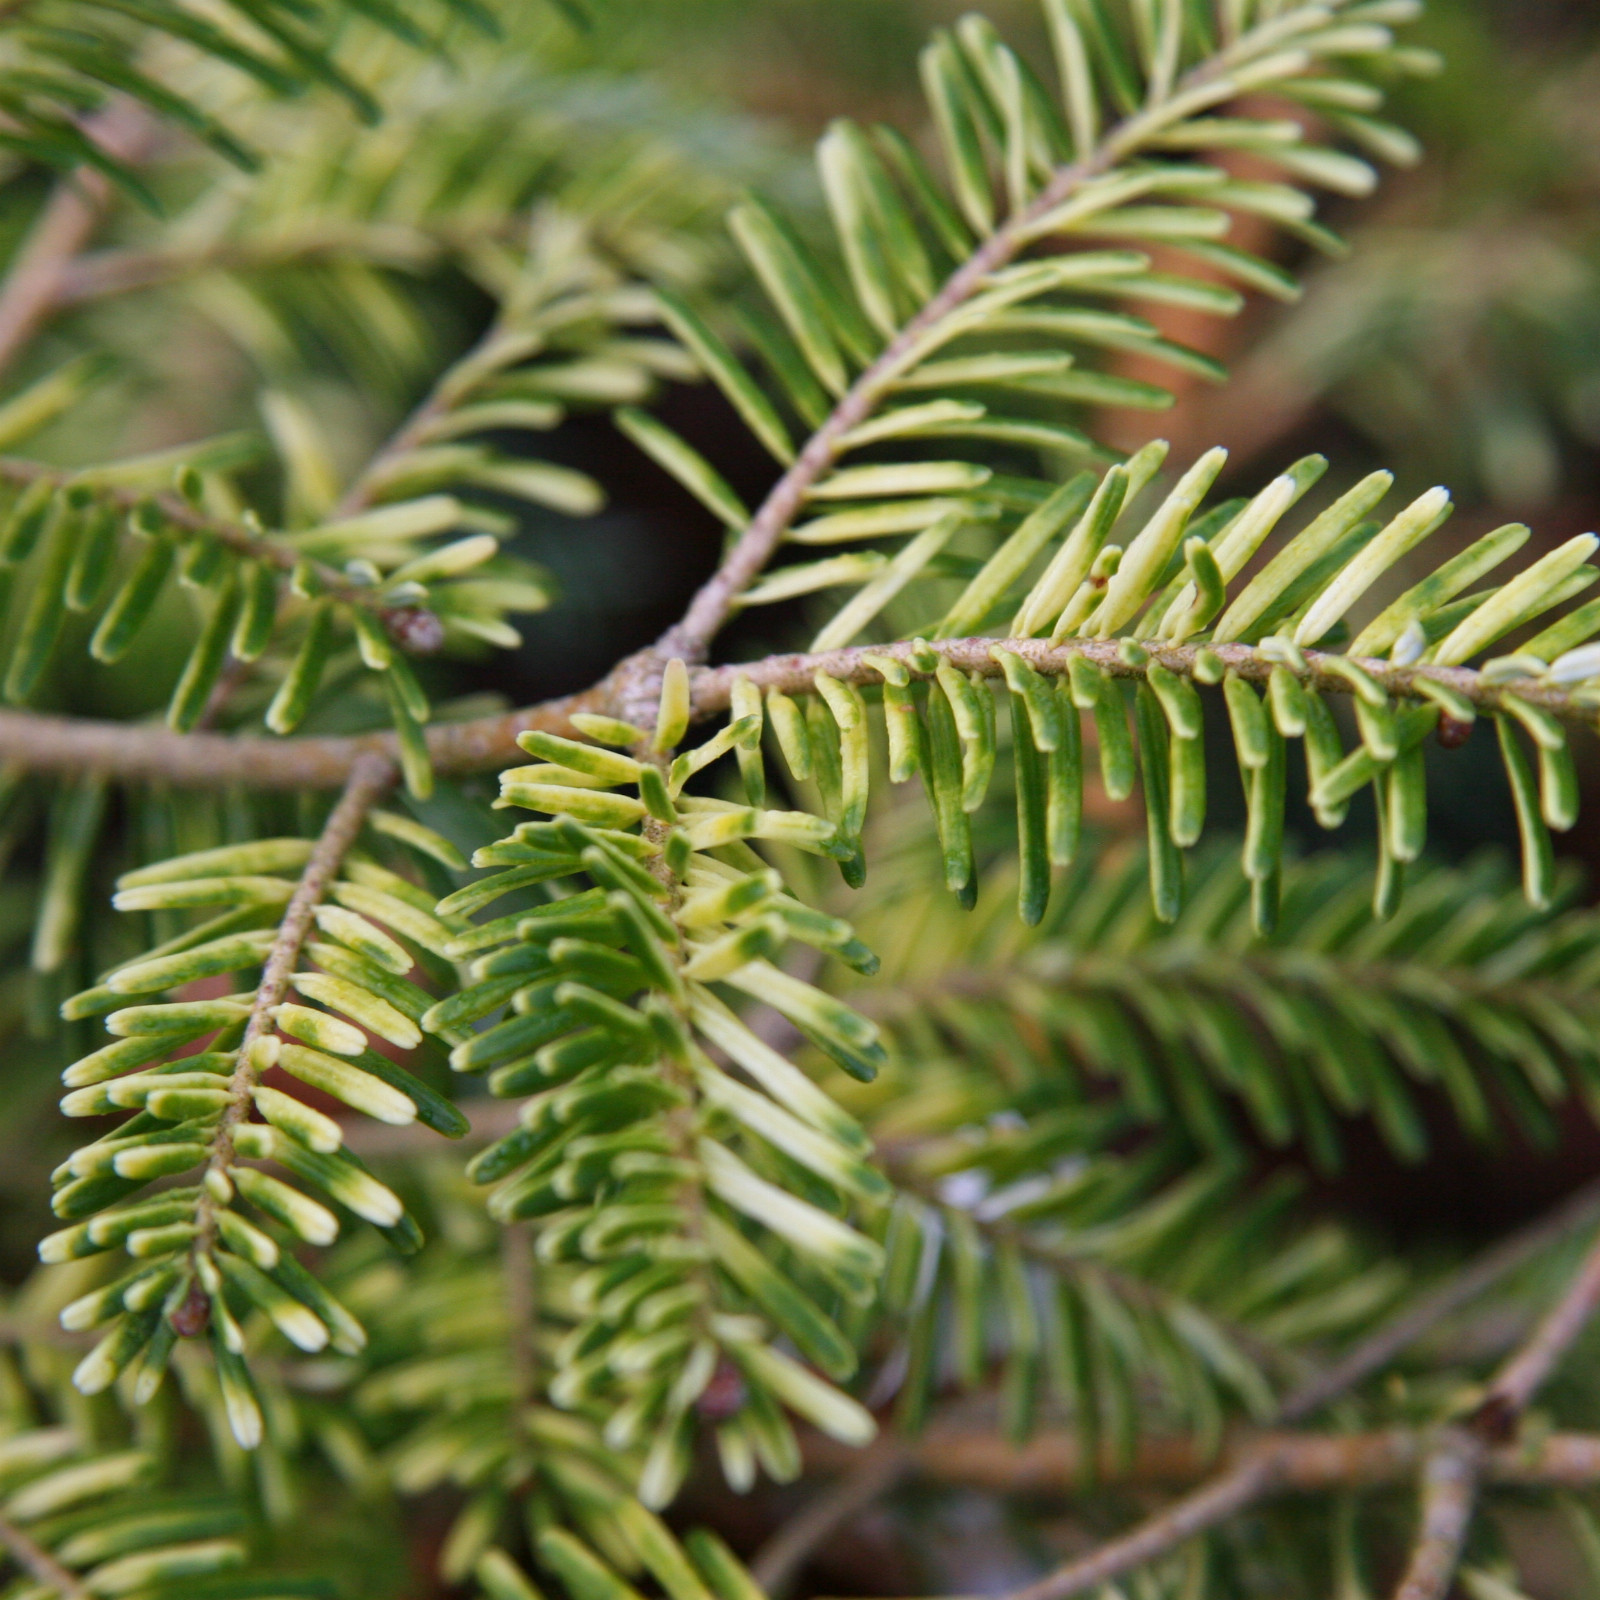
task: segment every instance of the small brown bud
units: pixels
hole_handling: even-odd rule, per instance
[[[196,1338],[205,1331],[209,1322],[210,1304],[209,1298],[198,1283],[192,1283],[184,1300],[170,1316],[170,1322],[175,1332],[182,1338]]]
[[[737,1413],[743,1406],[746,1398],[743,1380],[738,1368],[726,1358],[721,1358],[708,1384],[696,1402],[696,1409],[700,1416],[711,1422],[723,1421]]]
[[[1439,744],[1446,748],[1456,748],[1464,744],[1470,736],[1474,723],[1446,715],[1442,715],[1437,727],[1437,739]]]
[[[391,639],[409,654],[426,655],[437,652],[443,645],[445,636],[443,624],[435,613],[423,607],[397,607],[382,612],[384,624]]]

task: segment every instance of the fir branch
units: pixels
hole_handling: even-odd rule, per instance
[[[1416,1344],[1447,1318],[1546,1249],[1592,1223],[1600,1213],[1600,1183],[1590,1183],[1537,1221],[1500,1241],[1406,1307],[1358,1343],[1339,1360],[1286,1396],[1277,1413],[1282,1422],[1300,1422],[1350,1391],[1369,1376],[1381,1371],[1406,1349]]]
[[[1423,1467],[1422,1514],[1418,1537],[1396,1600],[1438,1600],[1448,1589],[1471,1519],[1478,1481],[1495,1445],[1511,1436],[1524,1408],[1591,1316],[1600,1297],[1595,1281],[1600,1272],[1600,1249],[1590,1250],[1558,1303],[1502,1367],[1485,1400],[1463,1424],[1446,1427],[1429,1443]],[[1005,1600],[1067,1600],[1161,1556],[1195,1534],[1214,1526],[1288,1485],[1284,1474],[1293,1446],[1268,1439],[1187,1496],[1124,1535],[1009,1596]],[[1526,1461],[1531,1453],[1516,1446],[1509,1453]],[[1302,1477],[1295,1487],[1310,1487]]]
[[[1172,83],[1152,80],[1150,96],[1144,107],[1107,129],[1087,153],[1056,171],[1032,199],[1016,208],[941,285],[853,381],[761,503],[716,570],[695,595],[684,616],[645,655],[656,667],[675,656],[693,664],[704,660],[710,644],[746,590],[767,565],[803,507],[813,486],[835,464],[846,436],[871,417],[930,333],[987,286],[989,280],[1038,238],[1041,222],[1085,187],[1129,159],[1174,120],[1173,106],[1197,109],[1228,94],[1207,95],[1207,89],[1223,90],[1238,47],[1203,61]]]
[[[26,457],[0,456],[0,482],[21,487],[41,482],[63,491],[81,483],[91,488],[96,498],[126,514],[152,506],[165,522],[182,531],[211,538],[243,558],[260,561],[278,570],[286,578],[301,566],[314,577],[320,593],[345,604],[376,608],[374,590],[350,584],[344,571],[325,562],[306,557],[274,534],[251,524],[206,512],[173,490],[128,487],[98,480],[95,469],[60,468]]]
[[[762,688],[789,694],[814,692],[818,672],[857,685],[875,685],[883,680],[868,658],[876,656],[899,660],[914,677],[932,678],[915,664],[924,647],[965,671],[991,679],[1005,676],[995,651],[1015,653],[1042,675],[1062,677],[1074,656],[1087,660],[1112,677],[1141,681],[1152,662],[1181,677],[1201,683],[1202,655],[1208,652],[1244,680],[1264,685],[1276,663],[1271,654],[1251,645],[1232,643],[1170,645],[1152,640],[1139,640],[1141,658],[1130,658],[1122,640],[1069,639],[1054,643],[1045,639],[974,637],[865,646],[816,654],[777,655],[751,663],[714,668],[692,675],[695,717],[717,714],[728,706],[735,681],[743,675]],[[1348,696],[1353,691],[1349,677],[1330,664],[1351,660],[1394,698],[1426,701],[1420,685],[1429,681],[1456,691],[1486,715],[1498,709],[1511,696],[1575,724],[1592,724],[1596,712],[1565,690],[1526,679],[1492,682],[1471,668],[1397,664],[1378,657],[1347,657],[1336,652],[1307,649],[1301,652],[1308,671],[1302,682],[1322,693]]]
[[[1473,1425],[1486,1436],[1498,1440],[1512,1437],[1525,1410],[1600,1308],[1600,1240],[1591,1246],[1560,1300],[1556,1303],[1494,1377],[1473,1416]]]
[[[393,736],[299,737],[268,741],[199,734],[179,735],[132,725],[0,710],[0,758],[33,770],[100,773],[119,778],[162,777],[181,787],[215,787],[245,782],[279,789],[342,787],[357,759],[367,751],[393,752]],[[515,759],[517,734],[537,730],[571,736],[574,712],[618,713],[623,690],[633,681],[627,663],[588,689],[501,714],[427,729],[428,745],[437,771],[458,773],[496,769]],[[867,656],[895,658],[917,677],[912,644],[897,643],[823,653],[778,655],[735,666],[696,669],[690,674],[692,722],[702,722],[725,711],[741,675],[759,687],[797,693],[813,692],[818,671],[857,686],[882,682]],[[1374,658],[1357,658],[1357,664],[1393,696],[1425,701],[1418,685],[1429,680],[1456,691],[1484,712],[1493,712],[1510,695],[1574,724],[1592,722],[1594,711],[1567,691],[1526,680],[1487,682],[1473,669],[1397,665]],[[1074,655],[1089,660],[1113,677],[1140,680],[1146,669],[1126,659],[1117,641],[967,638],[936,641],[927,646],[944,659],[982,677],[1000,678],[1004,671],[991,653],[997,648],[1015,652],[1042,674],[1061,677]],[[1275,662],[1249,645],[1152,645],[1148,658],[1180,676],[1194,680],[1198,656],[1207,648],[1248,682],[1266,682]],[[1350,679],[1322,666],[1333,654],[1307,649],[1308,682],[1324,693],[1349,696]]]

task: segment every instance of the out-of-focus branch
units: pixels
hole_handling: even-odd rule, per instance
[[[1382,1368],[1451,1315],[1552,1244],[1600,1218],[1600,1185],[1600,1181],[1582,1188],[1544,1216],[1501,1241],[1443,1281],[1351,1349],[1345,1356],[1292,1391],[1278,1408],[1278,1420],[1289,1423],[1302,1421]]]
[[[0,289],[0,372],[9,365],[58,306],[62,278],[92,236],[103,215],[111,195],[111,182],[100,172],[82,169],[57,183],[13,261]],[[142,110],[131,103],[120,103],[88,121],[83,132],[120,161],[135,160],[152,138],[152,124]]]
[[[802,1510],[761,1547],[751,1564],[750,1572],[770,1600],[783,1600],[808,1558],[851,1521],[890,1490],[908,1470],[909,1463],[897,1449],[871,1451],[844,1476],[815,1496]]]
[[[1508,1358],[1492,1381],[1471,1422],[1485,1437],[1500,1440],[1511,1438],[1524,1411],[1600,1307],[1600,1240],[1593,1244],[1563,1296],[1535,1328],[1527,1340]]]

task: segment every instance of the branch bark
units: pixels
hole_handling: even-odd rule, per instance
[[[1274,1461],[1272,1493],[1307,1494],[1391,1486],[1405,1482],[1427,1458],[1437,1438],[1422,1429],[1390,1429],[1359,1433],[1331,1434],[1293,1430],[1238,1433],[1226,1443],[1220,1457],[1188,1436],[1143,1438],[1129,1458],[1103,1446],[1095,1462],[1095,1481],[1115,1488],[1141,1491],[1191,1489],[1218,1474],[1230,1474],[1260,1454]],[[874,1447],[875,1452],[892,1452],[907,1473],[932,1482],[994,1494],[1072,1499],[1081,1497],[1085,1464],[1079,1436],[1065,1429],[1040,1432],[1023,1445],[1013,1445],[988,1428],[937,1421],[916,1438]],[[1580,1488],[1600,1483],[1600,1433],[1551,1433],[1536,1442],[1487,1447],[1481,1462],[1485,1483],[1524,1488]],[[860,1452],[810,1433],[803,1444],[807,1472],[843,1472],[863,1461]]]

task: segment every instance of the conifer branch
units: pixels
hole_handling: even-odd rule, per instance
[[[1344,1356],[1286,1396],[1277,1414],[1282,1422],[1300,1422],[1356,1387],[1363,1379],[1382,1370],[1399,1354],[1422,1339],[1450,1315],[1484,1293],[1546,1248],[1593,1222],[1600,1213],[1600,1183],[1590,1183],[1546,1215],[1491,1247],[1360,1341]]]
[[[1201,104],[1206,86],[1225,81],[1230,63],[1221,55],[1207,59],[1154,95],[1144,108],[1112,126],[1086,156],[1059,168],[1033,199],[1015,210],[944,282],[932,298],[912,316],[854,381],[771,490],[713,574],[697,592],[685,614],[648,653],[659,664],[677,656],[693,664],[704,660],[711,642],[737,604],[741,594],[764,569],[801,510],[813,485],[834,463],[845,436],[870,418],[927,334],[985,287],[987,280],[1036,239],[1039,223],[1093,179],[1103,176],[1134,154],[1154,131],[1171,123],[1170,104]]]
[[[1599,1247],[1588,1252],[1564,1295],[1504,1365],[1480,1407],[1463,1424],[1447,1427],[1430,1443],[1423,1466],[1422,1512],[1418,1536],[1395,1600],[1437,1600],[1447,1591],[1470,1523],[1479,1480],[1494,1456],[1494,1447],[1511,1437],[1526,1405],[1586,1323],[1600,1298],[1596,1283]],[[1310,1488],[1294,1438],[1268,1437],[1202,1486],[1122,1536],[1011,1595],[1005,1600],[1067,1600],[1161,1556],[1186,1540],[1284,1488]],[[1530,1452],[1504,1449],[1499,1453],[1527,1461]],[[1419,1436],[1410,1435],[1411,1460],[1415,1460]]]
[[[236,1160],[233,1131],[249,1117],[260,1073],[251,1043],[273,1030],[275,1010],[285,999],[315,916],[371,810],[396,782],[396,765],[378,754],[366,754],[354,764],[341,797],[328,816],[268,950],[227,1089],[230,1100],[217,1125],[206,1167],[206,1180],[197,1208],[198,1229],[190,1254],[196,1258],[207,1253],[216,1245],[218,1209],[213,1184],[229,1189],[228,1170]]]
[[[1009,1593],[1004,1600],[1065,1600],[1092,1590],[1169,1552],[1189,1539],[1216,1526],[1261,1500],[1281,1485],[1283,1464],[1280,1451],[1263,1447],[1124,1535],[1104,1544],[1091,1553],[1060,1568],[1035,1583]]]
[[[118,778],[164,777],[179,787],[218,787],[242,782],[283,789],[340,787],[363,753],[395,751],[393,735],[310,736],[271,740],[200,734],[182,735],[141,726],[0,710],[0,759],[34,770],[99,773]],[[571,736],[573,712],[617,713],[639,658],[632,658],[591,688],[494,716],[428,728],[426,736],[436,771],[460,773],[495,769],[516,758],[518,734],[536,730]],[[817,672],[854,685],[875,685],[883,680],[867,658],[874,655],[901,661],[915,677],[914,644],[895,643],[815,654],[784,654],[734,666],[691,671],[691,720],[700,722],[727,710],[738,678],[788,694],[814,691]],[[1525,680],[1489,682],[1472,669],[1398,665],[1376,658],[1356,658],[1357,665],[1394,697],[1422,700],[1421,683],[1440,683],[1490,714],[1512,696],[1570,723],[1592,723],[1594,710],[1563,689]],[[994,650],[1014,652],[1041,674],[1060,677],[1074,656],[1092,662],[1112,677],[1140,680],[1147,665],[1131,661],[1117,640],[1009,640],[981,637],[933,641],[927,648],[968,672],[991,678],[1004,676]],[[1152,645],[1147,660],[1192,681],[1202,652],[1211,651],[1243,680],[1265,683],[1275,662],[1250,645]],[[1347,658],[1307,649],[1308,684],[1324,693],[1349,696],[1352,682],[1323,663]]]
[[[1495,1375],[1473,1417],[1473,1425],[1488,1438],[1505,1439],[1513,1436],[1523,1413],[1593,1317],[1600,1304],[1600,1240],[1592,1244],[1563,1295]]]
[[[242,557],[267,564],[286,576],[299,566],[314,576],[321,593],[346,604],[372,606],[376,597],[371,590],[351,585],[342,569],[302,555],[286,542],[246,523],[208,513],[171,490],[136,489],[97,481],[92,468],[86,472],[59,468],[29,458],[0,456],[0,482],[21,486],[42,483],[63,490],[78,484],[88,484],[98,499],[126,514],[152,506],[165,522],[182,531],[211,538]]]

